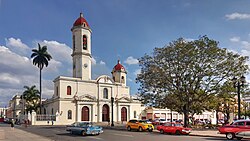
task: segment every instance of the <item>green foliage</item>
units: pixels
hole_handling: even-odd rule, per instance
[[[25,99],[25,103],[26,111],[33,111],[31,110],[37,111],[38,105],[39,107],[40,94],[38,90],[37,90],[35,85],[34,85],[30,87],[26,86],[24,86],[25,90],[22,95],[21,98],[24,99]]]
[[[48,60],[49,62],[51,58],[52,59],[51,55],[47,52],[47,46],[43,46],[42,48],[38,42],[38,51],[37,49],[33,49],[32,52],[33,52],[31,56],[31,58],[35,58],[33,60],[33,64],[36,66],[38,66],[38,68],[43,69],[44,65],[47,67],[48,65]]]
[[[141,74],[138,75],[137,80],[140,85],[139,90],[144,103],[149,102],[158,107],[158,99],[150,100],[151,95],[159,95],[153,97],[162,97],[166,96],[164,103],[165,103],[165,107],[169,108],[174,107],[175,110],[181,113],[184,113],[187,119],[188,114],[200,113],[205,110],[209,110],[212,106],[210,104],[211,100],[223,83],[230,80],[234,76],[240,76],[246,73],[248,67],[246,64],[248,57],[227,51],[226,49],[222,49],[218,47],[218,42],[212,40],[205,36],[203,36],[197,40],[191,41],[185,41],[182,37],[170,43],[162,48],[155,48],[152,55],[145,55],[139,59],[139,64],[141,68]],[[175,102],[169,102],[170,100]]]

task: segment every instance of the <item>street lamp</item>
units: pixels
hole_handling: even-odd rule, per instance
[[[115,98],[111,97],[111,114],[112,112],[111,117],[111,126],[114,126],[113,115],[113,107],[114,99]]]
[[[241,105],[240,101],[241,103],[240,96],[240,90],[242,86],[243,88],[245,81],[245,77],[243,76],[241,76],[240,79],[237,79],[235,76],[233,79],[234,88],[237,88],[238,102],[238,121],[240,118],[240,110]]]

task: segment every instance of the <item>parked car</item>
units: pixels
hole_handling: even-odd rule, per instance
[[[237,138],[236,133],[244,131],[250,131],[250,120],[239,120],[232,123],[233,124],[223,126],[218,128],[219,133],[222,134],[226,134],[226,138],[229,140],[231,140],[235,138],[240,139],[243,137],[238,137]]]
[[[250,139],[250,131],[248,130],[249,131],[245,131],[237,132],[235,135],[237,139],[241,140],[242,138],[246,138]]]
[[[74,122],[73,124],[66,126],[66,131],[68,131],[72,134],[79,134],[84,136],[87,135],[100,135],[98,134],[103,133],[103,129],[102,127],[93,125],[91,122]]]
[[[153,124],[152,123],[150,120],[146,119],[147,120],[141,120],[149,124]]]
[[[152,132],[154,128],[155,127],[151,124],[147,123],[143,120],[139,120],[133,119],[135,120],[131,120],[127,122],[126,127],[128,131],[132,131],[130,130],[135,129],[139,131],[143,131],[148,130],[150,132]]]
[[[152,124],[155,125],[161,125],[167,122],[166,119],[156,119],[152,121]]]
[[[157,126],[157,130],[160,131],[161,134],[167,133],[171,134],[175,134],[179,135],[183,134],[184,135],[188,135],[191,131],[192,129],[191,128],[187,128],[183,127],[183,125],[179,123],[165,123],[165,124]]]

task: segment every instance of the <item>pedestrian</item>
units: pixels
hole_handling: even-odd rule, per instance
[[[11,123],[11,130],[14,130],[14,120],[12,118],[10,125]]]
[[[108,127],[110,124],[110,118],[108,118]]]
[[[26,119],[25,122],[25,128],[27,128],[27,124],[28,124]]]
[[[54,125],[54,121],[52,119],[52,125]]]
[[[48,126],[49,124],[49,119],[47,122]]]

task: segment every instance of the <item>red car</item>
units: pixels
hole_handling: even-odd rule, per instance
[[[183,124],[177,123],[165,123],[165,124],[157,126],[157,130],[160,131],[161,134],[167,133],[181,135],[179,134],[187,135],[191,132],[191,128],[186,128],[181,125]]]
[[[226,138],[229,140],[232,140],[233,138],[242,139],[242,137],[236,137],[235,134],[239,132],[246,131],[250,131],[250,120],[239,120],[232,123],[233,124],[222,126],[224,127],[219,127],[218,129],[220,134],[226,134]]]

